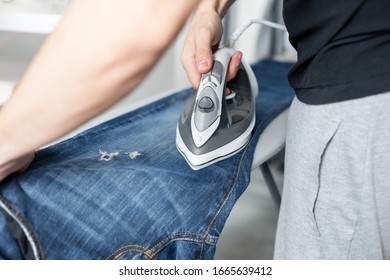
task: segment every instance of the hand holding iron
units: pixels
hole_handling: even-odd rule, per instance
[[[234,155],[243,149],[249,142],[256,118],[255,109],[255,102],[258,91],[257,81],[251,68],[242,58],[242,53],[233,50],[234,40],[225,46],[218,47],[222,32],[222,24],[221,20],[227,9],[234,1],[224,0],[203,0],[197,8],[187,37],[182,55],[182,63],[193,86],[196,90],[196,94],[189,96],[178,121],[176,136],[176,145],[179,151],[192,169],[197,170],[204,168]],[[230,89],[226,88],[228,80]]]
[[[213,65],[213,53],[218,47],[222,34],[222,22],[223,12],[218,12],[215,6],[211,5],[206,1],[202,1],[194,15],[190,28],[185,41],[181,57],[181,61],[193,87],[197,90],[201,77],[201,75],[210,71]],[[237,74],[242,56],[242,52],[236,51],[232,57],[228,69],[227,80],[231,80]],[[226,6],[223,10],[227,10]]]

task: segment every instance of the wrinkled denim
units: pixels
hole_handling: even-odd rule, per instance
[[[217,242],[227,218],[235,203],[249,184],[252,160],[257,141],[264,129],[278,114],[289,106],[294,94],[287,81],[287,73],[292,64],[266,60],[252,66],[261,88],[257,100],[257,120],[251,141],[244,150],[229,158],[198,171],[193,171],[175,147],[176,127],[180,113],[189,94],[194,92],[190,89],[184,90],[99,125],[58,144],[39,151],[29,170],[25,173],[12,175],[0,185],[0,207],[6,215],[0,214],[0,259],[22,259],[24,247],[31,246],[33,259],[213,259]],[[22,227],[27,241],[19,246],[6,223],[6,217],[13,217],[13,223]],[[104,157],[104,152],[113,153],[112,158]]]

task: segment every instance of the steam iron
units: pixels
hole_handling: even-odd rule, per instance
[[[202,75],[201,82],[196,94],[190,95],[182,112],[177,126],[176,135],[176,146],[180,152],[184,157],[192,169],[197,170],[229,157],[241,151],[249,142],[255,123],[255,100],[258,93],[258,88],[255,76],[251,68],[246,62],[242,60],[237,75],[233,80],[226,82],[227,71],[230,59],[234,52],[234,49],[227,47],[218,50],[214,55],[214,63],[210,72]],[[226,97],[225,90],[227,86],[232,92]]]

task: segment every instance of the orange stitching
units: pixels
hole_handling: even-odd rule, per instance
[[[243,159],[244,155],[245,155],[248,148],[247,147],[249,146],[247,146],[244,151],[239,161],[237,170],[235,178],[232,185],[224,199],[221,205],[218,209],[210,223],[206,230],[205,235],[203,236],[207,237],[209,230],[210,232],[211,227],[218,216],[220,212],[221,212],[230,196],[232,193],[236,185],[238,178],[239,175],[241,171],[240,169]],[[204,245],[206,242],[205,238],[204,240],[202,240],[202,245],[200,253],[200,259],[202,259],[202,257]],[[262,121],[257,128],[255,132],[259,129],[264,122],[265,121]]]
[[[107,257],[106,259],[111,259],[116,254],[118,254],[118,252],[126,248],[133,247],[137,247],[140,249],[134,249],[134,250],[138,250],[140,251],[138,252],[143,252],[145,251],[146,253],[147,250],[148,249],[142,246],[133,244],[129,244],[129,245],[122,246],[122,247],[116,250]],[[133,250],[132,248],[128,250]],[[142,249],[143,251],[141,251]]]
[[[152,251],[159,245],[165,241],[165,240],[170,239],[175,236],[182,235],[194,235],[200,237],[202,240],[205,236],[204,235],[196,233],[190,232],[180,232],[182,233],[178,233],[170,235],[164,238],[150,249]]]
[[[221,205],[218,209],[210,223],[206,230],[205,235],[204,234],[205,238],[202,241],[202,246],[200,252],[200,259],[202,259],[203,250],[204,246],[204,243],[206,243],[206,238],[210,230],[212,225],[224,207],[226,203],[234,189],[237,182],[241,164],[242,160],[242,157],[239,162],[238,168],[238,172],[237,172],[234,180],[233,183]]]
[[[134,251],[145,254],[149,260],[150,258],[151,260],[150,256],[149,256],[144,252],[140,250],[134,249],[129,249],[127,250],[126,250],[120,253],[113,257],[113,260],[115,260],[119,258],[126,253],[132,251]]]
[[[199,240],[198,239],[188,238],[176,238],[172,239],[168,242],[162,247],[154,253],[152,254],[151,255],[151,259],[152,259],[165,248],[172,243],[176,241],[180,241],[178,240],[185,241],[190,241],[199,242]]]
[[[218,239],[213,237],[208,237],[212,240],[208,241],[206,239],[208,238],[203,235],[193,232],[183,232],[179,233],[175,233],[164,238],[156,244],[150,249],[139,245],[132,244],[123,246],[115,251],[111,254],[105,259],[112,259],[110,258],[117,259],[125,253],[131,251],[136,251],[144,254],[149,258],[147,259],[152,259],[166,247],[173,242],[178,240],[189,241],[200,242],[203,247],[204,242],[205,243],[210,245],[215,246]],[[174,237],[180,235],[192,235],[196,236],[200,238],[200,240],[195,238],[185,237],[180,237],[176,238]],[[157,251],[156,248],[167,240],[170,240],[160,248]],[[119,252],[123,250],[123,252]],[[133,247],[135,248],[128,248]],[[152,251],[156,250],[155,252]]]

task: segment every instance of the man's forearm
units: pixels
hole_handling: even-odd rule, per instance
[[[123,97],[141,82],[179,31],[198,1],[194,0],[179,1],[173,0],[160,1],[156,0],[115,0],[84,0],[74,2],[68,10],[58,28],[48,38],[23,77],[10,100],[0,112],[0,165],[34,150],[64,135],[108,108]]]
[[[218,13],[221,18],[223,18],[228,10],[233,4],[236,1],[234,0],[202,0],[199,4],[199,10],[212,8]]]

